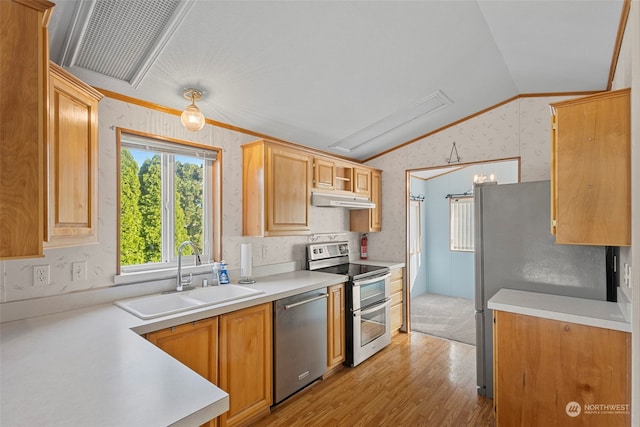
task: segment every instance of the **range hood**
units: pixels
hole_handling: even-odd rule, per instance
[[[313,206],[324,207],[338,207],[354,209],[368,209],[375,208],[376,205],[367,198],[363,197],[313,192],[311,196],[311,203]]]

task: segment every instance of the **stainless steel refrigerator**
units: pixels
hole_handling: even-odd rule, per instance
[[[479,184],[474,187],[475,284],[477,373],[478,393],[493,399],[493,315],[486,302],[502,288],[506,288],[600,300],[607,300],[606,247],[556,244],[550,232],[550,181],[540,181],[498,185],[494,183]]]

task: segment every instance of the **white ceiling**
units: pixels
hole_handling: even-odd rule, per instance
[[[379,1],[182,1],[164,33],[169,38],[154,49],[156,56],[141,66],[133,84],[82,68],[73,53],[80,42],[93,1],[57,0],[50,26],[51,59],[93,86],[180,110],[189,103],[182,96],[183,89],[192,86],[207,92],[197,103],[207,118],[278,138],[356,159],[367,158],[519,94],[606,90],[623,0]],[[98,32],[91,37],[115,40],[117,35],[126,35],[114,45],[127,54],[140,44],[134,37],[150,27],[142,18],[152,15],[144,8],[158,9],[158,2],[136,1],[136,10],[114,18],[121,23],[132,17],[134,23],[121,25],[115,35]],[[79,3],[85,6],[73,20]],[[119,56],[117,48],[108,60]],[[105,16],[107,26],[116,26]]]

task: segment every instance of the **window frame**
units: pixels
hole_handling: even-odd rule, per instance
[[[222,148],[204,145],[192,142],[139,131],[122,128],[116,128],[117,170],[117,233],[116,256],[116,276],[134,273],[155,272],[170,269],[175,270],[177,266],[177,260],[171,249],[171,245],[175,238],[173,230],[168,234],[168,238],[162,240],[162,249],[163,253],[168,250],[171,254],[166,261],[128,266],[121,266],[120,259],[121,216],[121,152],[126,134],[136,137],[140,137],[166,143],[174,144],[191,149],[201,149],[216,152],[216,160],[208,167],[204,167],[203,176],[207,173],[211,188],[207,188],[206,184],[203,190],[209,194],[208,212],[202,213],[210,216],[209,226],[203,225],[203,244],[209,243],[211,261],[220,261],[222,251],[222,213],[221,209],[222,171]],[[175,215],[174,206],[167,206],[161,209],[163,234],[168,232],[169,224],[166,220],[167,215]],[[170,186],[174,185],[174,177],[171,173],[168,179],[163,179],[163,194]],[[167,156],[162,156],[161,168],[165,169],[169,161]],[[173,162],[175,165],[175,156],[184,155],[176,152],[173,157]],[[193,259],[195,257],[191,256],[183,260]],[[207,263],[207,259],[202,259],[203,263]],[[194,262],[188,262],[191,266]]]

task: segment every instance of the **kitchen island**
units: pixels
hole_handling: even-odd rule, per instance
[[[143,338],[142,334],[223,314],[304,292],[344,282],[345,276],[305,271],[295,271],[259,278],[253,287],[264,292],[254,296],[149,320],[142,320],[112,304],[105,304],[84,309],[2,323],[0,329],[1,378],[0,425],[13,426],[43,425],[54,426],[84,425],[99,426],[186,426],[199,425],[227,411],[229,406],[228,394],[183,365]]]

